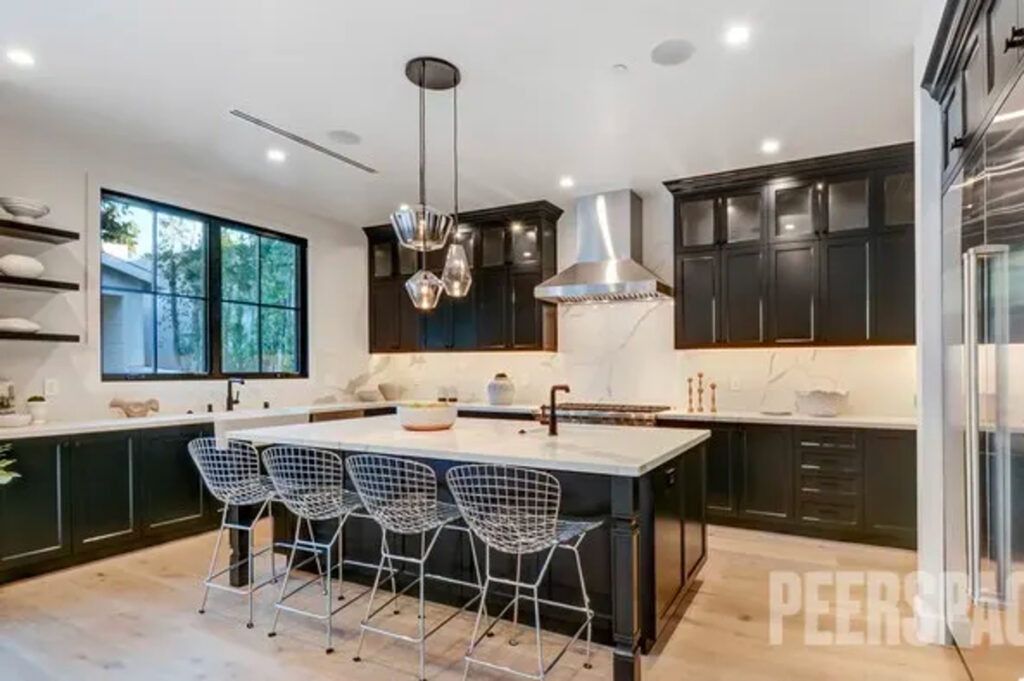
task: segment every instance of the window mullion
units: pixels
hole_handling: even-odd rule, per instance
[[[221,222],[210,220],[210,257],[208,263],[208,278],[210,283],[209,328],[210,376],[215,377],[223,377],[222,350],[222,275]]]

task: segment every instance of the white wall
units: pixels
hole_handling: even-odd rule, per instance
[[[303,404],[341,392],[334,387],[347,375],[358,371],[366,362],[365,242],[360,230],[279,204],[257,192],[199,175],[152,150],[133,146],[99,146],[52,130],[36,133],[21,126],[0,125],[0,194],[32,197],[51,205],[52,213],[42,222],[81,233],[81,241],[58,247],[0,238],[0,253],[16,252],[36,256],[47,266],[46,276],[83,283],[84,292],[56,295],[0,290],[0,316],[22,316],[38,320],[46,330],[83,334],[82,344],[0,341],[0,376],[15,380],[20,400],[42,391],[44,378],[58,378],[61,392],[51,399],[51,416],[60,420],[109,416],[107,404],[112,397],[161,399],[164,412],[204,409],[207,402],[222,410],[225,390],[223,381],[100,382],[98,202],[100,187],[122,191],[301,236],[309,239],[310,379],[250,381],[241,391],[242,407],[257,407],[266,399],[274,405]]]
[[[685,405],[687,377],[700,371],[719,384],[719,409],[724,410],[793,409],[793,390],[811,386],[836,386],[850,391],[850,414],[912,416],[915,412],[915,353],[913,347],[739,349],[677,352],[674,348],[672,301],[660,303],[626,303],[610,305],[562,306],[559,310],[559,353],[470,353],[385,355],[372,357],[369,371],[352,384],[367,387],[383,380],[401,382],[414,397],[434,397],[439,385],[456,387],[463,401],[484,400],[487,380],[499,370],[510,374],[517,386],[517,401],[540,403],[553,382],[568,382],[576,400],[623,401]],[[644,196],[644,263],[670,283],[673,275],[672,198],[664,189]],[[559,221],[559,267],[568,266],[575,256],[575,217],[571,206]]]

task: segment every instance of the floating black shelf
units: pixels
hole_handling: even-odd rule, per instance
[[[79,234],[75,232],[23,222],[8,219],[0,218],[0,236],[36,241],[55,244],[60,244],[79,240]]]
[[[49,342],[79,342],[80,338],[77,334],[64,334],[46,333],[38,332],[34,333],[7,331],[0,331],[0,340],[48,341]]]
[[[0,275],[0,288],[39,291],[61,292],[68,291],[79,291],[80,287],[78,283],[53,280],[36,278],[29,278]]]

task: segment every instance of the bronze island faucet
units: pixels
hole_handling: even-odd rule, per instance
[[[233,411],[235,405],[239,404],[240,400],[238,394],[234,390],[233,386],[236,384],[243,385],[245,384],[245,379],[238,377],[230,377],[227,381],[226,411]]]
[[[555,436],[558,434],[557,425],[556,402],[556,392],[563,391],[570,394],[570,386],[563,384],[558,385],[553,385],[550,390],[550,403],[549,412],[548,435]]]

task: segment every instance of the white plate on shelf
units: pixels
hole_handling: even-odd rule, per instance
[[[4,428],[21,427],[29,425],[32,419],[30,414],[16,414],[0,414],[0,428]]]
[[[41,326],[30,320],[22,318],[0,318],[0,331],[27,333],[36,333],[41,330]]]
[[[40,277],[45,270],[44,264],[32,257],[16,254],[9,254],[0,257],[0,272],[8,276],[34,279]]]

